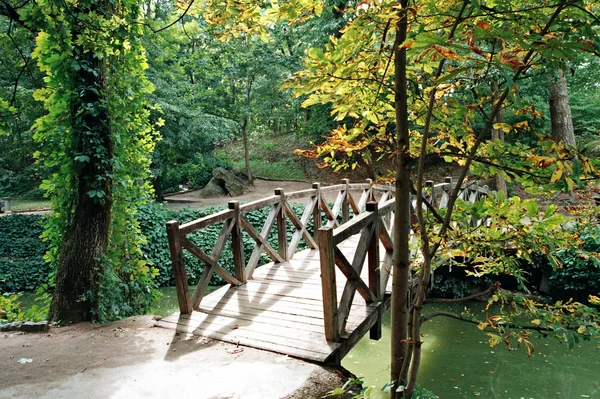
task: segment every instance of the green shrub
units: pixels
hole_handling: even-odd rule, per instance
[[[8,215],[0,218],[0,292],[15,292],[36,289],[47,281],[52,268],[42,259],[48,247],[39,237],[42,232],[41,222],[42,215]],[[147,237],[147,243],[141,247],[145,256],[159,271],[154,280],[158,286],[172,286],[174,282],[166,230],[166,221],[175,220],[184,223],[206,216],[223,209],[223,207],[170,211],[165,206],[150,202],[139,210],[140,231]],[[201,249],[209,254],[221,231],[222,224],[218,224],[189,235],[188,238]],[[189,284],[196,284],[203,271],[203,264],[188,252],[184,251]],[[268,216],[269,208],[245,214],[246,219],[260,231]],[[230,240],[225,247],[219,261],[224,268],[233,274],[234,270]],[[244,253],[247,262],[256,243],[245,231],[243,235]],[[276,228],[273,228],[267,240],[276,251],[278,247]],[[305,207],[300,204],[292,204],[292,208],[299,217]],[[295,230],[292,224],[288,220],[287,227],[288,242]],[[211,284],[223,284],[223,280],[214,275]],[[260,264],[271,261],[263,253]],[[300,241],[299,250],[307,247],[303,240]],[[136,285],[131,283],[127,290],[135,291]],[[312,235],[312,220],[307,228]],[[109,272],[104,278],[112,278]]]
[[[48,312],[49,301],[49,297],[36,298],[36,300],[40,300],[43,304],[42,306],[35,304],[24,310],[24,308],[20,302],[20,296],[17,294],[4,294],[0,296],[0,324],[9,323],[19,321],[33,321],[35,322],[45,320]]]
[[[598,254],[600,251],[600,229],[597,225],[586,229],[580,233],[580,239],[583,243],[579,251],[572,249],[559,252],[557,259],[560,267],[555,270],[550,278],[550,287],[552,292],[557,294],[560,299],[564,299],[573,298],[580,301],[586,301],[589,295],[598,295],[600,292],[600,259]]]
[[[0,292],[16,292],[26,290],[34,290],[47,281],[51,268],[43,259],[48,246],[39,238],[43,230],[41,225],[42,215],[11,215],[0,217]]]
[[[41,176],[36,166],[29,166],[19,172],[11,171],[0,167],[0,197],[9,197],[25,199],[43,199],[43,191],[39,189],[39,185],[43,176]]]
[[[173,165],[169,165],[161,173],[162,178],[161,182],[162,188],[164,192],[174,192],[179,191],[179,185],[186,185],[191,189],[197,189],[205,187],[212,177],[212,171],[218,167],[230,168],[229,164],[210,152],[205,154],[199,154],[187,162]]]

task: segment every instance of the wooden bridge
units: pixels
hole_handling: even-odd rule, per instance
[[[241,345],[253,347],[320,363],[338,363],[368,331],[372,340],[381,338],[381,319],[389,304],[391,290],[390,273],[393,255],[394,191],[392,185],[352,184],[346,179],[342,184],[325,187],[316,182],[311,189],[286,194],[279,188],[273,196],[240,205],[238,201],[229,202],[228,209],[182,225],[175,221],[166,223],[180,311],[158,321],[158,326]],[[210,254],[204,252],[185,236],[216,224],[222,224],[221,232]],[[454,185],[449,177],[441,184],[427,183],[426,201],[430,207],[444,208]],[[201,279],[190,295],[183,253],[184,248],[203,262],[205,266]],[[462,186],[461,199],[474,201],[489,193],[488,188],[474,184]],[[261,208],[271,209],[261,230],[249,223],[245,215]],[[231,274],[218,262],[226,245],[232,246],[235,272]],[[206,290],[214,272],[229,284],[207,295]],[[256,243],[247,262],[244,255],[243,234],[249,235]],[[302,215],[295,215],[289,202],[308,199]],[[276,225],[278,248],[273,248],[267,240]],[[271,258],[273,262],[257,267],[263,253]],[[305,241],[309,249],[295,252],[301,240]],[[331,208],[325,198],[336,193],[336,199]],[[288,241],[287,223],[295,228]],[[306,229],[311,219],[314,227],[313,235]]]

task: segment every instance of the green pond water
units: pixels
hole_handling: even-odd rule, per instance
[[[426,322],[423,327],[423,357],[419,377],[420,385],[432,391],[442,399],[452,399],[476,397],[509,399],[600,398],[600,350],[597,342],[582,342],[572,350],[555,339],[534,336],[535,352],[529,359],[524,349],[508,351],[504,343],[491,348],[484,334],[473,325],[451,319],[439,317]],[[390,318],[388,313],[383,320],[383,337],[378,341],[372,341],[366,335],[342,362],[343,366],[358,376],[364,378],[365,386],[375,386],[373,399],[389,398],[389,394],[381,392],[380,388],[389,381],[390,345]],[[165,316],[178,310],[175,287],[160,288],[162,296],[156,303],[155,314]],[[464,305],[429,306],[426,311],[445,310],[460,313]],[[26,293],[21,296],[21,303],[26,307],[33,303],[34,295]],[[483,307],[482,303],[469,303],[472,313]],[[209,287],[210,292],[219,287]]]
[[[529,359],[524,349],[509,351],[503,343],[491,348],[484,333],[474,325],[451,319],[439,317],[426,322],[423,327],[423,354],[419,379],[420,385],[444,399],[467,398],[471,397],[513,399],[586,398],[600,398],[600,350],[595,342],[582,342],[572,350],[555,339],[534,336],[535,352]],[[342,362],[343,366],[356,375],[364,378],[365,386],[375,386],[373,398],[388,398],[389,394],[381,392],[380,388],[389,381],[390,345],[390,318],[388,313],[384,319],[383,336],[380,341],[372,341],[366,335]],[[427,310],[448,310],[460,313],[463,306],[446,306],[427,307]],[[471,312],[483,306],[479,303],[473,303],[469,305]]]

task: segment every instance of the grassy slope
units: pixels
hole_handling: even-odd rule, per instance
[[[254,177],[279,180],[294,180],[305,181],[307,178],[302,163],[299,158],[292,153],[295,149],[307,145],[290,135],[282,135],[280,136],[272,136],[250,137],[249,142],[250,161],[251,169]],[[243,142],[239,140],[226,144],[215,151],[218,156],[229,161],[236,172],[245,172],[244,151]]]

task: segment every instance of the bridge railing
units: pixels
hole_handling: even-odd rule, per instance
[[[323,227],[330,230],[335,229],[336,245],[352,231],[363,234],[364,229],[376,231],[367,234],[361,241],[360,251],[352,262],[343,259],[328,245],[334,255],[334,262],[351,281],[349,287],[358,287],[359,293],[370,300],[379,298],[386,285],[392,261],[392,252],[394,187],[390,185],[375,185],[369,180],[365,183],[352,184],[345,178],[342,184],[322,187],[320,183],[314,183],[311,189],[287,193],[278,188],[272,196],[243,204],[236,201],[230,201],[226,210],[184,224],[174,221],[167,222],[167,232],[179,305],[181,313],[190,313],[199,307],[213,274],[217,274],[229,284],[240,285],[250,279],[263,253],[276,262],[285,262],[293,257],[301,239],[311,248],[316,249],[322,246],[319,229]],[[378,283],[367,283],[359,281],[349,265],[356,271],[361,258],[379,256],[373,246],[380,243],[386,248],[386,254],[382,264],[369,272]],[[447,178],[445,182],[436,185],[428,181],[425,197],[428,207],[442,208],[446,206],[450,191],[458,184]],[[223,227],[210,253],[205,252],[193,243],[187,236],[208,227],[222,223]],[[202,262],[205,266],[199,282],[190,295],[184,259],[184,249]],[[462,184],[460,198],[473,201],[488,193],[488,189],[477,184]],[[345,299],[354,294],[345,294],[341,315],[336,322],[330,322],[330,336],[334,337],[342,331],[346,319],[345,310],[352,302]],[[221,255],[230,239],[233,253],[234,273],[230,273],[219,263]],[[253,226],[246,217],[247,213],[265,208],[270,210],[263,226]],[[290,202],[307,197],[308,202],[300,218],[293,212]],[[255,244],[247,262],[244,255],[243,231],[254,240]],[[278,242],[277,251],[268,243],[268,236],[274,228],[277,232]],[[330,208],[325,196],[331,193],[337,193],[335,200]],[[289,242],[287,236],[287,221],[295,227]],[[314,227],[314,236],[310,234],[306,227],[312,219]],[[379,198],[379,204],[370,204],[375,198]],[[413,196],[413,213],[417,198]],[[365,286],[370,286],[371,294],[366,291]],[[374,241],[373,234],[380,239]],[[354,215],[350,219],[350,209]],[[378,217],[371,216],[374,211]],[[322,218],[326,222],[321,226]],[[332,283],[323,281],[323,285]]]
[[[343,337],[356,292],[360,294],[367,304],[382,303],[393,263],[393,253],[395,189],[389,186],[374,185],[372,191],[382,191],[379,203],[372,201],[367,203],[365,212],[355,214],[354,218],[334,229],[332,225],[320,228],[318,234],[322,287],[325,335],[328,341],[336,342]],[[427,212],[447,207],[451,193],[459,183],[448,177],[443,183],[435,184],[431,181],[426,181],[423,208]],[[492,193],[487,186],[483,186],[476,182],[469,182],[460,185],[458,198],[465,201],[474,202]],[[354,257],[350,261],[340,247],[343,242],[357,234],[361,235],[354,251]],[[371,339],[379,339],[381,335],[381,312],[376,317],[370,331]],[[341,296],[338,300],[336,268],[342,272],[346,280]],[[411,195],[411,211],[414,226],[416,220],[417,196]],[[409,247],[416,248],[416,234],[411,230]],[[368,278],[365,282],[361,275],[366,260],[368,270]],[[384,259],[380,260],[380,244],[385,248]],[[481,224],[484,220],[472,220],[474,226]],[[413,249],[411,259],[415,254]]]
[[[199,307],[213,274],[217,274],[229,284],[240,285],[250,279],[263,254],[267,255],[274,263],[285,262],[293,257],[301,240],[305,241],[310,248],[318,249],[317,234],[324,218],[326,227],[333,228],[350,221],[350,209],[356,215],[364,210],[368,201],[375,199],[375,188],[370,180],[361,184],[350,184],[349,179],[344,179],[342,184],[322,187],[320,183],[314,183],[311,189],[287,193],[282,189],[276,189],[273,196],[242,204],[237,201],[230,201],[227,209],[181,225],[176,221],[167,222],[167,233],[180,311],[182,313],[190,313]],[[223,227],[210,253],[206,253],[192,242],[187,236],[208,227],[222,223]],[[184,249],[202,262],[205,266],[201,278],[190,295],[184,259]],[[235,272],[231,274],[218,262],[230,238]],[[263,226],[253,226],[245,216],[250,212],[268,207],[269,213]],[[247,263],[244,255],[243,232],[256,241]],[[296,216],[289,202],[308,197],[308,201],[301,216]],[[275,227],[279,244],[276,251],[268,242],[268,237]],[[337,196],[331,208],[326,199],[326,195],[337,192]],[[287,226],[288,220],[295,229],[289,242],[287,236]],[[312,219],[314,227],[314,235],[310,234],[306,227]],[[378,187],[377,191],[390,192],[390,188]],[[360,196],[352,194],[358,192]]]

